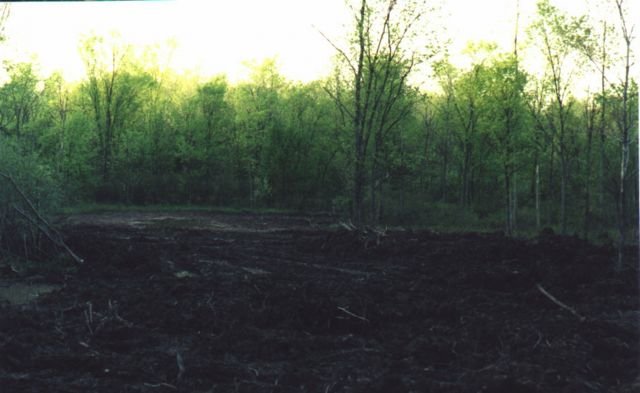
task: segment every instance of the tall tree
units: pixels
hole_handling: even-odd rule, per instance
[[[65,148],[67,123],[71,106],[70,100],[71,94],[69,86],[65,83],[64,79],[60,73],[56,72],[49,77],[45,82],[45,96],[47,100],[47,104],[51,111],[52,123],[55,130],[54,154],[57,158],[55,162],[59,171],[62,172],[61,166],[63,162],[63,158],[65,154]]]
[[[453,65],[445,58],[445,60],[436,62],[433,67],[436,75],[443,90],[444,97],[441,97],[435,104],[438,109],[438,123],[436,128],[439,132],[438,142],[436,148],[437,154],[440,158],[440,183],[439,198],[441,202],[448,202],[448,178],[452,155],[452,148],[451,131],[455,129],[454,121],[455,115],[455,102],[454,79],[457,78],[457,71]]]
[[[575,30],[565,32],[570,34],[564,37],[568,44],[578,49],[600,76],[600,92],[594,103],[598,103],[598,108],[594,107],[585,114],[591,118],[597,114],[593,111],[597,109],[599,121],[597,129],[599,136],[599,152],[600,150],[598,177],[599,182],[598,193],[598,205],[601,215],[606,214],[604,204],[605,186],[606,141],[608,124],[607,113],[608,90],[611,86],[609,75],[612,64],[612,57],[610,53],[610,37],[613,33],[611,24],[604,17],[595,23],[589,21],[587,15],[575,19]],[[587,180],[587,187],[585,191],[587,203],[585,214],[585,235],[588,235],[590,216],[590,197],[591,191]],[[589,127],[589,145],[591,147],[592,131]],[[606,15],[606,11],[603,7],[597,14]],[[587,166],[591,166],[591,159],[589,155]]]
[[[621,153],[617,205],[619,238],[618,247],[618,257],[615,267],[616,271],[620,271],[622,267],[627,228],[626,190],[625,186],[628,171],[632,133],[635,124],[637,124],[637,114],[632,110],[630,94],[631,94],[632,82],[630,74],[632,63],[632,43],[634,38],[633,33],[635,25],[630,25],[629,14],[626,3],[622,0],[615,0],[616,7],[618,11],[619,19],[619,25],[624,43],[623,68],[623,77],[618,89],[621,100],[621,106],[615,122],[619,132]],[[638,94],[636,90],[635,95]]]
[[[116,152],[118,137],[126,123],[135,112],[139,105],[138,98],[140,94],[150,83],[150,78],[134,71],[133,48],[129,45],[122,43],[118,36],[113,35],[108,39],[97,36],[86,37],[81,43],[80,52],[85,64],[88,79],[84,84],[84,91],[89,100],[98,139],[99,171],[104,184],[108,185],[111,180],[113,161]]]
[[[424,16],[424,2],[405,2],[400,6],[396,0],[379,1],[372,5],[368,0],[361,0],[357,8],[353,7],[354,33],[349,47],[345,50],[329,40],[338,53],[338,57],[343,66],[339,68],[339,74],[334,85],[326,89],[350,124],[353,134],[353,179],[351,204],[352,218],[356,225],[362,225],[366,218],[365,213],[366,171],[369,154],[370,139],[379,130],[386,130],[406,114],[402,111],[393,112],[400,104],[400,98],[406,93],[402,87],[417,64],[424,57],[416,51],[408,49],[408,43],[417,30],[418,21]]]
[[[456,142],[459,153],[459,203],[462,208],[469,208],[472,202],[473,174],[479,162],[479,148],[484,132],[482,123],[485,119],[486,107],[487,102],[486,97],[489,93],[489,76],[486,62],[491,52],[495,49],[495,45],[486,43],[470,44],[466,50],[474,57],[474,62],[469,70],[459,71],[446,62],[438,62],[435,67],[435,71],[439,79],[442,90],[447,98],[445,102],[448,107],[444,112],[447,125],[447,132],[451,133]]]
[[[571,27],[560,31],[566,44],[577,49],[580,54],[585,58],[600,78],[600,90],[596,97],[587,97],[584,104],[585,108],[584,112],[587,134],[587,149],[584,198],[585,199],[584,228],[585,237],[589,236],[592,221],[591,184],[593,161],[592,155],[594,134],[598,132],[599,149],[598,182],[599,186],[597,190],[598,198],[597,203],[600,216],[606,216],[605,199],[605,180],[607,130],[610,126],[608,119],[608,99],[610,94],[611,82],[609,78],[611,68],[613,64],[610,45],[613,33],[611,21],[607,19],[607,4],[602,2],[596,15],[600,15],[600,19],[593,22],[588,14],[571,18]],[[595,123],[597,117],[599,124]]]
[[[565,39],[569,31],[575,30],[575,22],[573,23],[556,7],[550,4],[549,0],[542,0],[537,3],[538,18],[532,26],[532,32],[540,37],[541,50],[546,61],[548,70],[547,74],[548,88],[551,95],[551,105],[552,111],[548,112],[547,121],[547,129],[552,135],[552,139],[558,151],[560,162],[560,217],[561,230],[564,235],[567,230],[567,199],[568,185],[570,178],[570,167],[572,159],[571,152],[571,141],[567,125],[571,106],[571,85],[575,64],[569,63],[573,60],[574,49]]]
[[[525,116],[526,112],[526,105],[523,94],[527,80],[526,75],[520,71],[516,56],[511,54],[494,60],[487,70],[488,83],[491,87],[487,91],[486,99],[487,103],[486,115],[490,117],[488,127],[492,130],[491,134],[502,166],[504,186],[505,226],[505,232],[509,235],[513,234],[516,229],[517,190],[516,183],[516,175],[519,164],[518,155],[522,155],[525,147],[522,141],[522,135],[526,121]]]
[[[269,149],[271,138],[282,131],[282,101],[288,87],[288,81],[280,74],[275,59],[267,59],[262,64],[252,65],[250,80],[238,86],[233,97],[235,107],[236,123],[240,132],[239,138],[243,151],[243,167],[246,172],[245,176],[248,184],[249,200],[252,206],[261,201],[266,201],[271,193],[268,174],[269,170],[268,165]]]

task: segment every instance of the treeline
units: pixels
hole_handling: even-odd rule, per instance
[[[334,118],[334,106],[324,93],[320,82],[302,85],[288,82],[279,74],[272,60],[255,67],[249,81],[233,86],[222,76],[203,82],[166,71],[161,72],[146,68],[127,53],[113,71],[96,66],[88,79],[77,85],[66,84],[59,75],[53,75],[41,84],[32,64],[19,64],[11,69],[11,81],[1,88],[2,101],[3,131],[4,138],[16,140],[24,151],[35,152],[55,173],[70,197],[78,202],[89,201],[146,204],[170,203],[251,206],[260,207],[325,208],[343,189],[341,154],[343,138]]]
[[[68,83],[57,73],[43,80],[33,63],[5,64],[9,79],[0,89],[0,144],[36,162],[40,176],[57,182],[70,203],[91,201],[136,204],[199,204],[219,206],[264,207],[330,211],[353,218],[356,204],[358,221],[477,228],[503,229],[510,233],[547,227],[592,237],[625,221],[625,231],[637,225],[638,175],[637,125],[638,85],[629,77],[612,83],[611,70],[625,68],[624,57],[616,64],[597,34],[579,35],[580,27],[546,2],[540,2],[538,21],[531,29],[545,44],[540,49],[550,71],[539,77],[527,73],[516,53],[501,53],[488,44],[474,48],[472,66],[461,69],[451,64],[445,56],[431,58],[433,76],[440,87],[439,92],[426,92],[409,84],[415,58],[401,48],[402,40],[392,40],[397,28],[367,29],[365,23],[392,23],[392,6],[378,11],[363,2],[353,18],[361,45],[343,52],[343,61],[328,79],[298,84],[281,75],[273,59],[253,66],[249,79],[232,85],[223,75],[203,81],[197,76],[179,75],[162,66],[155,51],[142,52],[113,37],[88,37],[80,44],[87,75],[80,83]],[[603,82],[601,90],[580,96],[571,93],[571,70],[561,69],[565,58],[584,58],[584,69],[600,64]],[[389,48],[375,48],[376,30],[389,42]]]

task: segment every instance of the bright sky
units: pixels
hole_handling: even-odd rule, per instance
[[[126,2],[62,2],[12,3],[10,16],[6,26],[8,40],[0,50],[5,57],[28,59],[31,54],[35,54],[45,76],[54,70],[62,70],[66,78],[72,80],[82,77],[84,70],[77,51],[80,35],[92,32],[104,35],[117,30],[126,41],[136,44],[161,44],[172,38],[178,44],[171,64],[179,70],[193,70],[204,75],[226,73],[233,82],[246,76],[247,68],[242,64],[248,60],[259,60],[276,55],[282,71],[289,79],[308,81],[322,77],[329,72],[334,51],[317,30],[336,38],[343,35],[351,18],[343,0],[219,0],[201,1],[189,0]],[[516,0],[444,0],[441,24],[447,25],[448,35],[453,38],[451,50],[453,55],[460,52],[469,40],[494,40],[505,50],[512,50],[516,8]],[[520,0],[521,24],[521,40],[525,38],[524,28],[535,11],[535,0]],[[573,0],[560,3],[574,3],[579,11],[585,0]]]

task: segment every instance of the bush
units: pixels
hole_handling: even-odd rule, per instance
[[[55,211],[59,207],[62,200],[62,192],[51,171],[47,166],[42,164],[36,155],[22,150],[20,146],[13,140],[5,137],[0,137],[0,191],[0,252],[5,255],[9,254],[29,259],[36,259],[43,256],[43,234],[39,227],[43,225],[39,220],[38,215],[45,217]]]

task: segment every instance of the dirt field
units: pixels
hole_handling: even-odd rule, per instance
[[[391,231],[382,236],[339,229],[325,216],[182,213],[172,214],[114,213],[68,217],[63,225],[68,244],[87,261],[78,268],[66,270],[48,268],[36,276],[22,276],[10,269],[0,271],[2,281],[58,288],[22,304],[3,302],[0,307],[0,392],[324,392],[512,392],[640,392],[639,365],[639,302],[637,263],[620,276],[611,273],[614,250],[586,244],[578,239],[548,236],[529,241],[508,239],[498,234],[437,234],[429,232]],[[629,250],[628,260],[635,261],[636,250]]]

